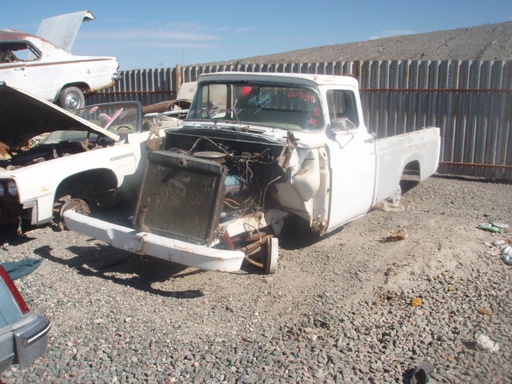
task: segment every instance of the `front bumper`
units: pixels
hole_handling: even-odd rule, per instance
[[[63,215],[66,227],[71,230],[92,237],[110,244],[117,248],[141,255],[146,255],[188,266],[206,270],[228,272],[239,271],[246,253],[236,250],[226,250],[197,245],[178,240],[168,238],[145,232],[139,231],[83,215],[71,210],[66,210]]]

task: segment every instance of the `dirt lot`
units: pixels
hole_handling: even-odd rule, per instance
[[[494,240],[512,238],[512,233],[497,234],[475,228],[478,224],[493,221],[512,224],[512,185],[494,182],[432,177],[404,195],[402,212],[373,211],[314,244],[305,246],[290,245],[281,250],[278,274],[267,276],[249,267],[236,274],[204,272],[157,260],[143,258],[115,249],[95,240],[70,232],[55,232],[49,227],[37,229],[21,239],[2,234],[0,261],[42,257],[43,262],[37,271],[17,282],[32,309],[51,317],[53,325],[48,354],[25,371],[9,371],[1,377],[8,383],[37,382],[264,382],[326,382],[402,382],[403,374],[421,360],[431,360],[436,368],[436,382],[501,382],[512,375],[512,369],[505,362],[512,358],[510,332],[512,267],[502,261],[499,250],[491,245]],[[485,332],[502,347],[494,354],[469,347],[477,332]],[[404,240],[389,242],[383,241],[391,232],[405,228],[410,235]],[[423,297],[424,305],[416,310],[409,305],[412,297]],[[476,312],[479,307],[492,309],[492,316],[484,316]]]

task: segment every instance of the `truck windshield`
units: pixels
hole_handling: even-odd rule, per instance
[[[193,102],[187,116],[186,120],[221,121],[231,121],[263,125],[290,130],[314,130],[323,128],[324,122],[320,99],[314,90],[304,87],[270,84],[253,84],[245,82],[243,83],[211,83],[201,84],[197,91]]]

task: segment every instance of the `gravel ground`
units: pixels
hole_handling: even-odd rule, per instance
[[[205,272],[123,252],[100,242],[72,232],[54,232],[51,227],[37,229],[20,238],[1,234],[0,261],[14,261],[26,258],[43,258],[43,263],[34,273],[15,281],[33,311],[50,316],[53,325],[47,353],[26,370],[10,369],[0,376],[4,383],[394,383],[409,382],[413,368],[427,360],[435,366],[429,383],[503,383],[512,381],[512,277],[512,267],[504,262],[499,248],[492,245],[494,241],[512,239],[512,232],[499,234],[475,228],[478,224],[493,221],[512,224],[512,185],[463,179],[433,177],[404,194],[401,213],[375,210],[314,244],[305,246],[290,245],[280,251],[278,274],[269,276],[247,267],[235,274]],[[408,230],[409,235],[405,240],[390,242],[383,241],[392,231]],[[421,306],[412,306],[412,299],[421,299]]]

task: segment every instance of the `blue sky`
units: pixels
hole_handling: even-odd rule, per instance
[[[261,0],[243,1],[219,0],[215,1],[127,0],[83,1],[5,0],[0,15],[0,29],[11,28],[35,34],[42,19],[62,14],[90,10],[97,19],[83,24],[71,53],[83,55],[114,56],[118,58],[122,70],[173,67],[179,64],[188,65],[243,58],[327,45],[362,41],[395,35],[421,33],[512,21],[512,0],[408,0],[404,1],[350,0]]]

